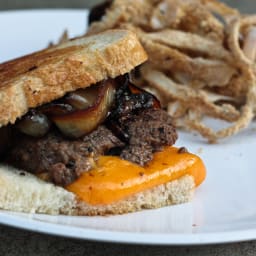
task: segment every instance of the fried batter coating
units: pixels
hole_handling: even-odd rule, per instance
[[[256,108],[256,15],[244,16],[237,10],[215,0],[114,0],[101,20],[91,24],[88,33],[95,33],[112,28],[124,28],[134,31],[138,36],[149,56],[148,62],[140,67],[140,76],[136,83],[146,88],[158,96],[167,110],[173,117],[177,126],[189,130],[196,131],[211,142],[215,142],[219,139],[230,136],[237,133],[248,126],[255,116]],[[203,122],[206,117],[224,120],[231,124],[227,127],[217,131]]]

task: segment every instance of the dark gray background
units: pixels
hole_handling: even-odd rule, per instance
[[[226,245],[203,246],[187,247],[167,247],[169,246],[159,247],[147,246],[114,244],[75,240],[34,233],[8,227],[0,226],[0,256],[21,256],[25,255],[28,256],[33,255],[64,256],[87,255],[93,255],[97,256],[106,255],[110,256],[114,255],[123,256],[129,255],[138,256],[193,256],[197,255],[204,256],[215,256],[220,255],[225,256],[256,255],[256,242],[237,243]],[[0,0],[0,10],[36,8],[87,8],[99,2],[99,0],[94,1],[86,0],[14,0]],[[256,12],[256,0],[226,0],[225,2],[233,6],[239,7],[244,12],[251,13]]]
[[[12,9],[16,9],[20,8],[24,9],[31,8],[86,8],[96,4],[102,1],[103,0],[0,0],[0,10]],[[229,4],[237,7],[243,11],[243,12],[252,13],[255,9],[256,11],[256,0],[223,0],[223,2],[225,2]]]

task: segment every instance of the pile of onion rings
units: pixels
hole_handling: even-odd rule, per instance
[[[233,135],[249,126],[256,113],[256,67],[255,63],[256,55],[256,16],[243,15],[236,10],[216,0],[114,0],[101,20],[91,24],[87,33],[91,34],[113,28],[126,28],[135,32],[143,45],[149,56],[148,62],[140,67],[139,72],[140,76],[135,76],[135,83],[147,89],[158,96],[162,104],[173,117],[178,127],[199,133],[213,143],[219,139]],[[206,124],[205,120],[210,118],[224,120],[229,125],[217,130]]]

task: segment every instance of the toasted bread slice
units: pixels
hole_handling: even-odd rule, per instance
[[[0,168],[0,209],[23,212],[34,213],[43,213],[55,215],[61,214],[70,215],[97,215],[120,214],[146,209],[156,208],[174,204],[184,203],[190,201],[192,198],[195,185],[193,176],[187,175],[181,178],[153,188],[148,190],[142,191],[127,198],[111,204],[105,205],[89,205],[84,202],[79,200],[74,194],[52,184],[44,182],[32,174],[2,165]]]
[[[87,36],[75,39],[45,50],[28,55],[2,64],[0,64],[0,99],[1,103],[0,108],[0,127],[14,122],[28,111],[29,108],[33,108],[61,97],[66,93],[80,88],[84,88],[109,77],[113,78],[128,72],[138,65],[146,61],[147,56],[135,35],[131,32],[124,30],[111,30],[92,36]]]

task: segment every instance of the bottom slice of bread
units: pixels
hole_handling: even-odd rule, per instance
[[[42,213],[56,215],[60,214],[69,215],[99,215],[120,214],[137,211],[139,210],[157,208],[169,205],[184,203],[192,200],[195,184],[192,176],[187,175],[175,181],[169,182],[133,195],[112,204],[92,206],[78,200],[74,194],[62,188],[49,183],[44,182],[35,176],[24,171],[17,170],[13,168],[1,165],[0,168],[0,208],[6,210],[33,213]]]
[[[13,211],[35,213],[43,213],[55,215],[58,214],[64,214],[69,215],[74,214],[76,205],[75,195],[69,192],[62,188],[46,182],[27,172],[14,169],[14,168],[6,166],[0,166],[0,208],[3,209]]]

